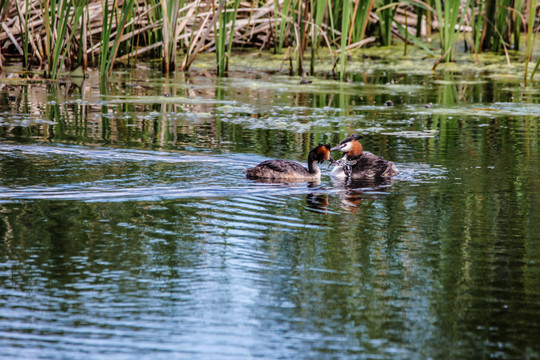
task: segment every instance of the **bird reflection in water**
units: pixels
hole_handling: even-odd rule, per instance
[[[369,179],[346,179],[332,178],[332,187],[321,186],[321,181],[318,179],[312,181],[308,181],[295,179],[276,179],[260,178],[251,180],[256,183],[273,184],[279,187],[295,189],[298,185],[302,187],[307,186],[310,192],[306,194],[306,203],[308,208],[320,213],[326,214],[330,212],[331,202],[333,198],[338,198],[342,208],[353,213],[359,211],[362,200],[372,200],[384,196],[390,190],[394,180],[391,178]]]
[[[308,193],[306,196],[306,200],[308,207],[315,210],[320,213],[327,214],[328,212],[330,203],[328,194],[316,193]]]
[[[309,181],[304,180],[300,179],[285,179],[260,178],[250,179],[248,180],[255,183],[282,185],[286,187],[293,185],[302,185],[307,184],[307,187],[310,188],[318,187],[321,183],[320,179],[317,179]]]
[[[332,180],[334,187],[346,190],[338,193],[341,202],[341,206],[353,212],[357,211],[362,201],[368,199],[380,198],[386,194],[382,193],[389,190],[393,182],[393,178],[370,179],[358,180],[347,178],[349,179],[334,179]]]
[[[308,207],[325,214],[329,211],[331,199],[336,194],[340,201],[341,207],[352,213],[359,211],[361,202],[367,199],[371,200],[382,197],[391,187],[394,179],[387,179],[354,180],[350,179],[343,180],[337,179],[332,179],[333,188],[338,191],[330,193],[310,193],[306,195],[306,200]]]

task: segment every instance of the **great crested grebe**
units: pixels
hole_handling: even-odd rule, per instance
[[[321,173],[318,164],[331,159],[330,154],[330,145],[326,145],[320,144],[309,152],[308,157],[308,167],[307,169],[298,163],[293,161],[283,160],[270,160],[264,161],[254,167],[245,170],[246,177],[250,179],[270,179],[293,180],[319,180]]]
[[[398,171],[393,162],[387,161],[382,157],[363,150],[361,143],[358,140],[363,137],[354,135],[343,139],[338,145],[330,150],[333,151],[338,150],[344,153],[343,158],[335,162],[335,166],[332,170],[331,175],[339,178],[362,179],[375,179],[388,178],[397,175]]]

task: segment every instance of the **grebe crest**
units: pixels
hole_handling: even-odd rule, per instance
[[[399,174],[393,162],[387,161],[383,157],[375,155],[370,152],[364,151],[362,145],[358,140],[363,136],[353,135],[343,140],[335,147],[330,150],[333,151],[337,150],[344,153],[343,158],[337,161],[331,173],[332,176],[340,178],[359,179],[388,178]]]
[[[308,167],[307,169],[298,163],[293,161],[283,160],[270,160],[264,161],[254,167],[245,170],[246,177],[250,179],[277,179],[300,180],[312,180],[320,178],[321,171],[318,164],[331,159],[330,154],[330,145],[321,144],[309,151],[308,158]]]

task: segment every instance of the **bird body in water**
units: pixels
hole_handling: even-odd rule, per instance
[[[321,173],[318,164],[331,159],[330,154],[330,145],[325,145],[321,144],[310,151],[308,155],[308,168],[306,168],[297,162],[285,160],[270,160],[264,161],[254,167],[245,170],[246,176],[249,179],[291,180],[305,180],[307,181],[320,179]]]
[[[339,178],[362,179],[378,179],[389,178],[398,174],[398,171],[394,163],[386,160],[382,157],[363,150],[362,144],[358,141],[362,136],[350,136],[341,141],[339,145],[331,149],[331,151],[339,150],[344,153],[343,158],[335,162],[335,166],[332,171],[331,176]]]

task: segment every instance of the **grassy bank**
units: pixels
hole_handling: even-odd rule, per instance
[[[382,0],[353,1],[341,0],[273,0],[263,1],[217,0],[213,1],[161,0],[10,0],[0,0],[0,11],[3,23],[0,32],[1,57],[21,57],[27,67],[42,68],[47,77],[56,78],[63,71],[91,67],[99,69],[102,76],[107,76],[116,64],[133,65],[141,56],[162,59],[163,72],[188,71],[198,55],[203,52],[215,52],[215,69],[219,75],[226,74],[232,49],[253,48],[274,51],[300,75],[313,73],[316,69],[321,48],[330,54],[333,74],[342,79],[347,68],[348,52],[361,47],[403,43],[405,55],[409,46],[421,47],[431,58],[434,69],[442,63],[454,61],[458,52],[467,52],[476,56],[484,51],[504,54],[507,58],[518,53],[525,64],[524,81],[532,77],[539,64],[531,58],[537,26],[537,0],[425,0],[408,0],[404,1]]]

